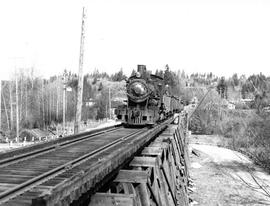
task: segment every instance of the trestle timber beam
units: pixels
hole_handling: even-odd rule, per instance
[[[121,170],[114,181],[114,187],[117,189],[110,189],[108,193],[99,193],[93,196],[93,198],[89,206],[105,206],[122,205],[124,201],[127,206],[150,206],[154,205],[161,206],[186,206],[189,204],[187,191],[188,177],[188,169],[186,161],[188,161],[187,152],[187,147],[185,137],[186,131],[180,131],[184,128],[180,125],[171,125],[150,144],[142,150],[140,156],[135,156],[134,158],[129,164],[128,170]],[[104,197],[104,200],[101,200],[100,196]],[[119,192],[122,199],[119,199]]]

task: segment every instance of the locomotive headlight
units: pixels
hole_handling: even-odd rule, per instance
[[[132,101],[130,102],[134,102],[137,103],[145,101],[149,96],[149,92],[150,93],[148,85],[144,79],[138,79],[134,78],[136,79],[131,79],[127,85],[127,91],[128,99]]]
[[[132,89],[135,95],[138,96],[142,96],[146,94],[147,92],[147,90],[144,85],[139,82],[137,82],[132,85]]]

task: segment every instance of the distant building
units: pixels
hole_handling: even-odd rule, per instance
[[[233,102],[228,102],[228,109],[234,110],[236,108],[236,104]]]
[[[268,105],[264,107],[263,106],[262,111],[266,113],[270,113],[270,105]]]
[[[246,99],[241,99],[240,102],[244,104],[248,107],[251,108],[255,101],[253,98],[250,98]]]
[[[241,99],[240,101],[244,103],[250,103],[254,102],[254,99],[250,98],[245,98],[247,99]]]
[[[220,106],[225,109],[231,109],[232,110],[236,108],[236,104],[234,102],[226,100],[227,99],[222,99],[220,103]]]
[[[193,104],[197,104],[198,102],[198,98],[196,96],[192,98],[191,103]]]

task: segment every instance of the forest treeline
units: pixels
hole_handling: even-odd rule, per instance
[[[64,71],[63,75],[53,76],[47,79],[34,75],[34,68],[18,70],[17,74],[12,79],[1,82],[1,132],[11,138],[15,137],[17,105],[18,105],[19,129],[32,128],[40,128],[45,129],[49,127],[63,122],[63,106],[64,100],[63,95],[65,90],[66,97],[65,100],[65,121],[70,122],[74,121],[76,105],[76,97],[78,80],[77,75],[69,71]],[[125,89],[125,81],[127,77],[121,69],[111,75],[97,70],[84,75],[83,92],[82,121],[93,119],[98,120],[113,116],[110,107],[115,107],[120,104],[126,98]],[[211,73],[206,73],[202,74],[196,73],[188,75],[184,70],[175,71],[167,65],[162,69],[153,70],[153,74],[162,76],[171,89],[171,93],[179,97],[187,103],[196,95],[196,92],[190,92],[188,88],[194,88],[207,87],[215,84],[219,84],[221,78]],[[234,75],[225,80],[226,87],[231,87],[235,90],[241,89],[241,94],[246,97],[254,96],[257,101],[256,106],[261,109],[267,104],[268,94],[269,79],[262,75],[246,77]],[[131,74],[135,74],[135,69]]]
[[[1,80],[1,132],[2,136],[6,136],[12,138],[16,137],[15,136],[17,117],[18,115],[19,130],[33,128],[38,128],[45,129],[53,126],[59,123],[63,123],[63,108],[65,105],[65,122],[73,121],[75,116],[76,100],[77,89],[78,81],[77,74],[68,71],[64,71],[63,75],[55,76],[51,76],[48,80],[34,75],[34,68],[18,70],[11,80]],[[127,78],[121,70],[111,75],[104,73],[99,73],[97,69],[93,73],[84,75],[83,90],[83,99],[82,120],[93,119],[102,119],[109,116],[109,92],[111,97],[124,95],[124,82],[121,82]],[[63,98],[65,91],[65,99]]]
[[[17,118],[18,116],[19,130],[35,128],[46,129],[53,127],[58,124],[63,124],[63,118],[65,117],[65,122],[73,122],[75,117],[78,78],[76,74],[69,71],[64,71],[62,75],[52,76],[47,79],[34,75],[34,68],[18,70],[11,80],[1,81],[1,137],[5,136],[11,138],[15,138],[16,134]],[[122,69],[111,75],[95,70],[91,73],[85,74],[83,80],[83,94],[82,117],[82,121],[86,121],[90,119],[97,120],[112,117],[113,113],[110,108],[115,107],[123,102],[126,97],[125,88],[127,76],[124,74]],[[170,70],[168,65],[164,72],[159,70],[160,74],[165,78],[167,84],[171,85],[176,92],[179,83],[179,79],[176,74]],[[65,106],[65,115],[63,111]],[[131,75],[135,73],[133,71]]]

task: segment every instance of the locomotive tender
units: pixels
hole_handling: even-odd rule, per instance
[[[136,126],[153,125],[165,119],[176,111],[180,110],[180,102],[178,98],[169,94],[169,89],[167,85],[165,85],[163,78],[159,76],[148,73],[145,65],[138,65],[138,69],[136,74],[130,77],[127,81],[126,87],[127,91],[127,104],[119,106],[115,111],[118,120],[120,120],[124,125],[131,126]]]

